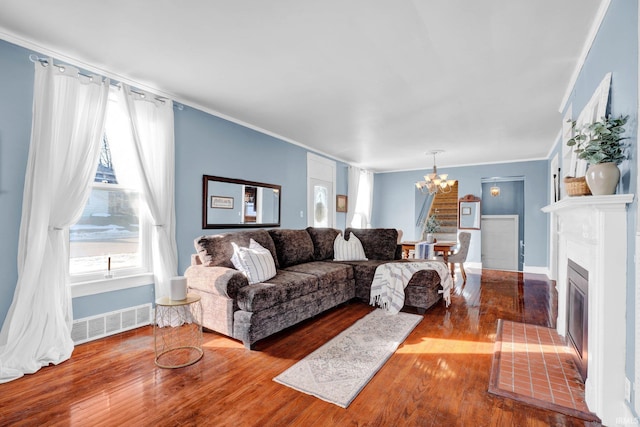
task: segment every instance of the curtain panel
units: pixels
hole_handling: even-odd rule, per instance
[[[175,232],[175,155],[173,103],[169,100],[159,100],[154,95],[131,91],[130,86],[124,85],[119,92],[119,105],[123,106],[127,117],[132,140],[129,162],[135,166],[130,168],[141,186],[148,211],[153,225],[151,247],[156,296],[169,295],[169,284],[170,278],[177,275],[178,265]]]
[[[352,208],[348,208],[346,221],[347,226],[358,228],[371,228],[372,203],[373,195],[373,173],[356,167],[350,166],[348,172],[348,194],[349,200],[353,200]]]
[[[96,172],[110,82],[99,77],[81,76],[78,70],[70,66],[55,66],[50,58],[47,64],[35,62],[35,74],[32,131],[26,172],[18,247],[18,278],[12,303],[0,332],[0,383],[13,380],[50,364],[57,364],[69,358],[74,348],[70,333],[72,320],[70,291],[67,285],[69,281],[69,227],[79,219],[91,191],[91,185]]]

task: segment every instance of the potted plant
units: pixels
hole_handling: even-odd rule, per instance
[[[579,159],[586,160],[589,165],[586,176],[586,181],[593,195],[604,195],[613,194],[620,178],[620,172],[617,165],[626,159],[626,147],[621,141],[629,138],[621,137],[625,130],[623,126],[627,123],[628,116],[620,116],[616,118],[609,116],[576,129],[576,124],[572,121],[572,128],[577,131],[575,136],[567,142],[567,146],[574,146]]]
[[[434,238],[433,234],[437,232],[440,228],[440,223],[437,218],[437,214],[435,213],[429,216],[428,216],[426,220],[424,221],[422,235],[425,240],[429,243],[434,243]]]

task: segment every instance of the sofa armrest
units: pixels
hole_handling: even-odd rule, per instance
[[[230,298],[235,299],[240,288],[248,285],[247,278],[237,270],[231,268],[214,266],[210,267],[202,265],[192,265],[186,269],[185,274],[188,283],[188,287],[202,291],[211,293]]]

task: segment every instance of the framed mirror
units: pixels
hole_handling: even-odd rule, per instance
[[[280,227],[281,195],[281,186],[272,184],[206,175],[203,175],[202,229],[260,227]]]
[[[470,194],[459,199],[458,222],[458,229],[472,229],[479,230],[480,228],[481,213],[480,208],[481,199]]]

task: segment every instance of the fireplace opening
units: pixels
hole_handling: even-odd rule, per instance
[[[586,380],[588,360],[588,271],[570,259],[568,261],[568,292],[567,323],[568,327],[567,334],[568,340],[575,351],[575,356],[576,365],[583,380]]]

